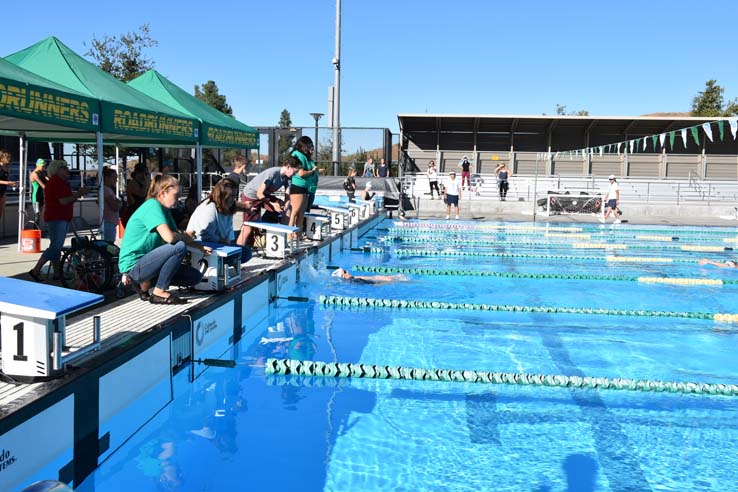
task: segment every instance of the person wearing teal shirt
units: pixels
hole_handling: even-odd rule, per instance
[[[188,302],[167,291],[172,284],[186,287],[193,286],[200,282],[202,275],[198,270],[188,265],[181,264],[189,246],[194,247],[209,255],[212,249],[195,242],[192,232],[180,233],[177,229],[171,211],[178,201],[180,189],[178,180],[170,175],[158,175],[151,181],[146,200],[129,219],[122,242],[119,259],[119,269],[127,278],[142,300],[147,300],[154,304],[183,304]],[[154,288],[149,295],[148,291],[153,284]]]
[[[291,185],[289,190],[291,210],[289,225],[295,227],[302,229],[305,211],[311,206],[317,189],[318,179],[318,168],[312,160],[314,149],[313,143],[309,136],[301,136],[297,142],[295,148],[291,155],[300,161],[301,167],[292,177]]]

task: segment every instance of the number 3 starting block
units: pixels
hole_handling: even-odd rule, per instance
[[[66,315],[104,301],[104,297],[100,295],[4,277],[0,277],[0,333],[2,349],[2,370],[6,375],[33,380],[58,376],[66,363],[99,348],[100,344],[100,330],[99,317],[95,317],[93,328],[93,343],[63,355],[68,349],[65,345]]]
[[[266,240],[264,250],[265,256],[269,258],[276,258],[283,259],[286,255],[287,249],[293,250],[295,246],[296,240],[287,240],[287,236],[300,230],[299,228],[280,224],[263,222],[249,221],[244,221],[243,225],[265,231]]]

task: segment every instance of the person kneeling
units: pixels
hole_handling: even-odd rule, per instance
[[[208,256],[212,249],[196,242],[191,232],[178,232],[171,211],[178,201],[180,189],[178,180],[170,175],[159,175],[154,178],[149,188],[146,200],[129,219],[122,242],[119,260],[119,271],[125,274],[141,299],[156,304],[183,304],[188,302],[167,291],[171,285],[190,287],[199,283],[202,276],[200,271],[182,262],[187,252],[187,245],[203,251]],[[153,291],[148,292],[153,284]]]

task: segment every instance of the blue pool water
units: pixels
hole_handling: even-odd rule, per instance
[[[238,361],[236,369],[210,367],[190,385],[185,370],[175,380],[176,398],[108,459],[80,488],[81,492],[216,491],[244,490],[355,491],[720,491],[738,490],[738,398],[457,383],[266,376],[263,365],[267,357],[421,367],[726,383],[738,383],[735,355],[738,348],[738,326],[702,320],[607,316],[332,307],[314,302],[321,294],[456,302],[712,312],[734,312],[738,286],[678,286],[619,281],[566,280],[410,275],[405,282],[369,286],[342,282],[323,267],[300,274],[303,282],[293,294],[312,298],[311,303],[280,302],[222,357]],[[698,257],[729,258],[728,254],[649,250],[627,251],[579,250],[557,243],[545,248],[453,246],[435,244],[432,237],[420,245],[381,241],[384,232],[376,230],[366,242],[387,248],[384,255],[345,252],[331,262],[349,268],[355,265],[624,276],[662,276],[738,280],[738,271],[696,265]],[[604,257],[608,254],[681,258],[693,263],[625,264],[591,260],[554,260],[520,258],[398,256],[401,249],[488,251]],[[544,241],[543,235],[532,232],[527,241]],[[721,239],[706,237],[700,244],[719,244]],[[655,244],[647,241],[628,241],[632,244]]]

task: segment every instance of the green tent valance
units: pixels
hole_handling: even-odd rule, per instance
[[[101,114],[100,126],[107,143],[126,144],[179,145],[193,144],[199,139],[199,122],[188,115],[179,112],[139,92],[100,69],[74,52],[55,37],[49,37],[23,50],[8,56],[5,60],[41,77],[53,80],[58,84],[100,101]]]
[[[40,77],[0,58],[0,131],[25,132],[78,131],[95,132],[99,130],[99,101]]]
[[[200,143],[205,147],[257,148],[258,144],[258,131],[219,111],[203,102],[174,84],[155,70],[150,70],[128,83],[132,87],[146,95],[176,110],[200,121],[201,125]]]

